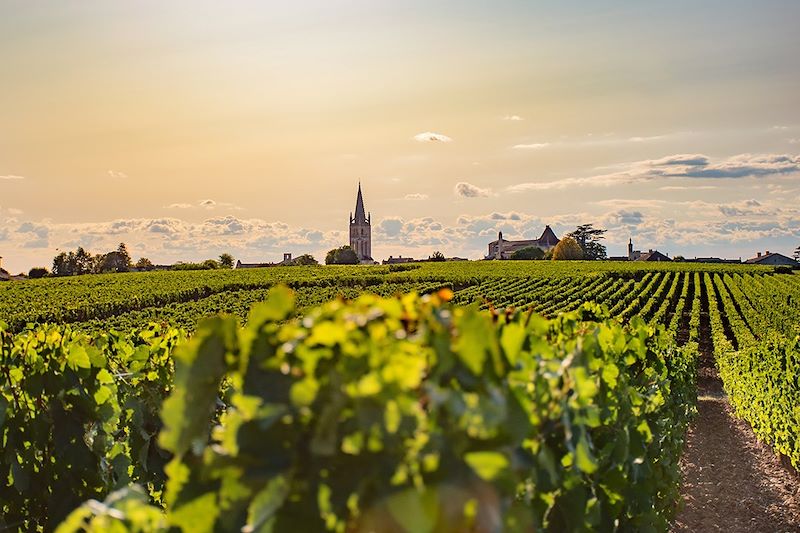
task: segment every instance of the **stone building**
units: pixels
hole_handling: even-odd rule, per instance
[[[350,247],[354,250],[361,263],[368,264],[374,264],[371,254],[371,214],[365,212],[360,182],[359,181],[355,212],[355,216],[351,211],[349,223]]]
[[[498,239],[489,243],[487,259],[509,259],[517,251],[526,248],[533,247],[538,248],[545,252],[555,247],[560,241],[548,224],[542,234],[538,239],[512,241],[503,239],[502,231],[498,233]]]
[[[746,260],[745,263],[752,264],[779,266],[800,267],[800,263],[791,258],[779,253],[771,253],[767,251],[763,254],[758,251],[756,257]]]
[[[628,248],[628,261],[645,261],[656,262],[673,261],[668,256],[656,250],[650,249],[646,252],[638,250],[634,250],[633,246],[632,239],[629,239]]]

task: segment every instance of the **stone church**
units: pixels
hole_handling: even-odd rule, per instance
[[[355,217],[351,211],[349,223],[350,247],[354,250],[359,259],[362,264],[374,264],[371,254],[371,214],[365,212],[360,182],[359,181],[355,213]]]

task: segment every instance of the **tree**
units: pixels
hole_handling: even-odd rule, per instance
[[[798,248],[794,250],[793,258],[798,261],[800,261],[800,246],[798,246]]]
[[[606,259],[607,256],[606,247],[599,242],[603,238],[607,230],[594,228],[592,224],[585,224],[577,226],[576,230],[566,235],[576,241],[582,250],[583,258],[589,260],[597,260]]]
[[[429,255],[428,261],[433,262],[442,262],[446,261],[444,254],[437,250],[430,257]]]
[[[46,267],[34,267],[29,270],[28,277],[32,279],[36,279],[46,277],[49,273]]]
[[[349,246],[346,245],[339,248],[331,250],[326,254],[326,264],[337,264],[341,265],[350,264],[359,264],[360,262],[358,257],[354,250]]]
[[[310,254],[302,254],[293,260],[293,264],[296,265],[303,266],[318,265],[318,261]]]
[[[571,237],[565,236],[556,246],[553,252],[553,260],[579,260],[583,258],[583,252],[577,241]]]
[[[95,265],[96,259],[82,247],[78,247],[74,255],[74,274],[85,274],[92,273],[95,269]]]
[[[210,270],[216,269],[220,268],[220,265],[216,260],[212,259],[208,259],[204,261],[203,260],[202,265],[203,269]]]
[[[514,252],[511,257],[512,260],[540,260],[544,258],[545,254],[540,248],[531,246],[520,249]]]
[[[231,269],[234,265],[234,259],[232,255],[228,253],[224,253],[219,256],[219,264],[221,268]]]
[[[76,256],[74,252],[70,251],[71,252],[62,252],[55,256],[53,261],[52,272],[54,276],[69,276],[77,274],[77,267]]]
[[[122,262],[124,262],[125,270],[119,270],[122,271],[126,271],[130,266],[132,262],[131,258],[126,247],[125,243],[120,243],[116,251],[119,255]]]
[[[138,270],[143,271],[150,271],[154,269],[153,263],[147,258],[142,257],[136,262],[135,266]]]
[[[100,273],[127,272],[129,268],[130,259],[118,251],[113,251],[98,257],[99,257],[97,264],[96,271]]]

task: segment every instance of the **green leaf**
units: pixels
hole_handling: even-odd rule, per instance
[[[76,370],[79,368],[91,368],[91,363],[86,350],[82,345],[75,343],[70,346],[70,350],[67,354],[67,362],[72,369]]]
[[[211,416],[215,409],[220,381],[225,371],[226,329],[234,329],[238,326],[233,320],[216,317],[204,322],[188,344],[179,346],[175,353],[175,384],[171,396],[164,402],[161,415],[164,426],[159,436],[159,444],[165,449],[179,455],[185,453],[196,440],[204,443],[209,435]]]
[[[293,404],[298,407],[302,407],[311,405],[316,397],[319,387],[318,381],[312,376],[309,376],[304,379],[292,385],[290,392],[290,397]]]
[[[516,365],[517,360],[522,349],[526,336],[526,331],[523,325],[513,322],[508,324],[503,328],[500,341],[501,346],[508,360],[511,365]]]
[[[421,492],[415,489],[408,489],[390,496],[387,500],[387,505],[393,519],[404,528],[407,533],[425,533],[433,531],[437,523],[438,505],[435,493],[431,491]]]
[[[252,306],[249,316],[248,324],[253,327],[259,327],[263,324],[269,322],[276,322],[284,320],[294,311],[295,305],[295,300],[293,291],[286,286],[280,285],[271,289],[265,302],[259,303]]]
[[[111,397],[112,393],[111,388],[101,385],[96,391],[93,396],[95,401],[98,405],[102,405]]]
[[[478,476],[487,481],[493,480],[509,466],[509,462],[507,457],[500,452],[482,451],[480,452],[470,452],[465,455],[465,460],[476,473]]]
[[[594,473],[597,469],[597,463],[589,448],[589,444],[585,436],[582,436],[578,442],[575,451],[576,460],[575,463],[580,470],[588,474]]]
[[[99,383],[104,384],[109,384],[114,383],[114,379],[112,375],[104,368],[98,372],[96,377]]]
[[[171,524],[180,528],[184,531],[196,533],[204,533],[214,531],[214,526],[220,511],[217,505],[216,493],[209,492],[185,504],[171,510],[168,514],[168,519]]]
[[[242,529],[242,533],[253,533],[257,531],[272,531],[271,527],[267,528],[261,527],[269,524],[268,521],[272,518],[285,501],[289,493],[290,487],[290,483],[285,475],[280,475],[269,480],[264,488],[255,495],[250,504],[247,515],[247,523]]]

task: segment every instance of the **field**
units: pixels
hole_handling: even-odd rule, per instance
[[[229,271],[157,272],[33,280],[0,285],[2,360],[0,431],[4,444],[0,470],[7,483],[0,487],[0,527],[23,530],[61,526],[63,531],[120,526],[149,529],[280,531],[289,529],[355,531],[534,530],[670,528],[680,493],[679,462],[695,407],[697,364],[717,369],[732,406],[759,438],[800,468],[800,276],[747,265],[723,265],[506,261],[363,267],[285,267]]]

